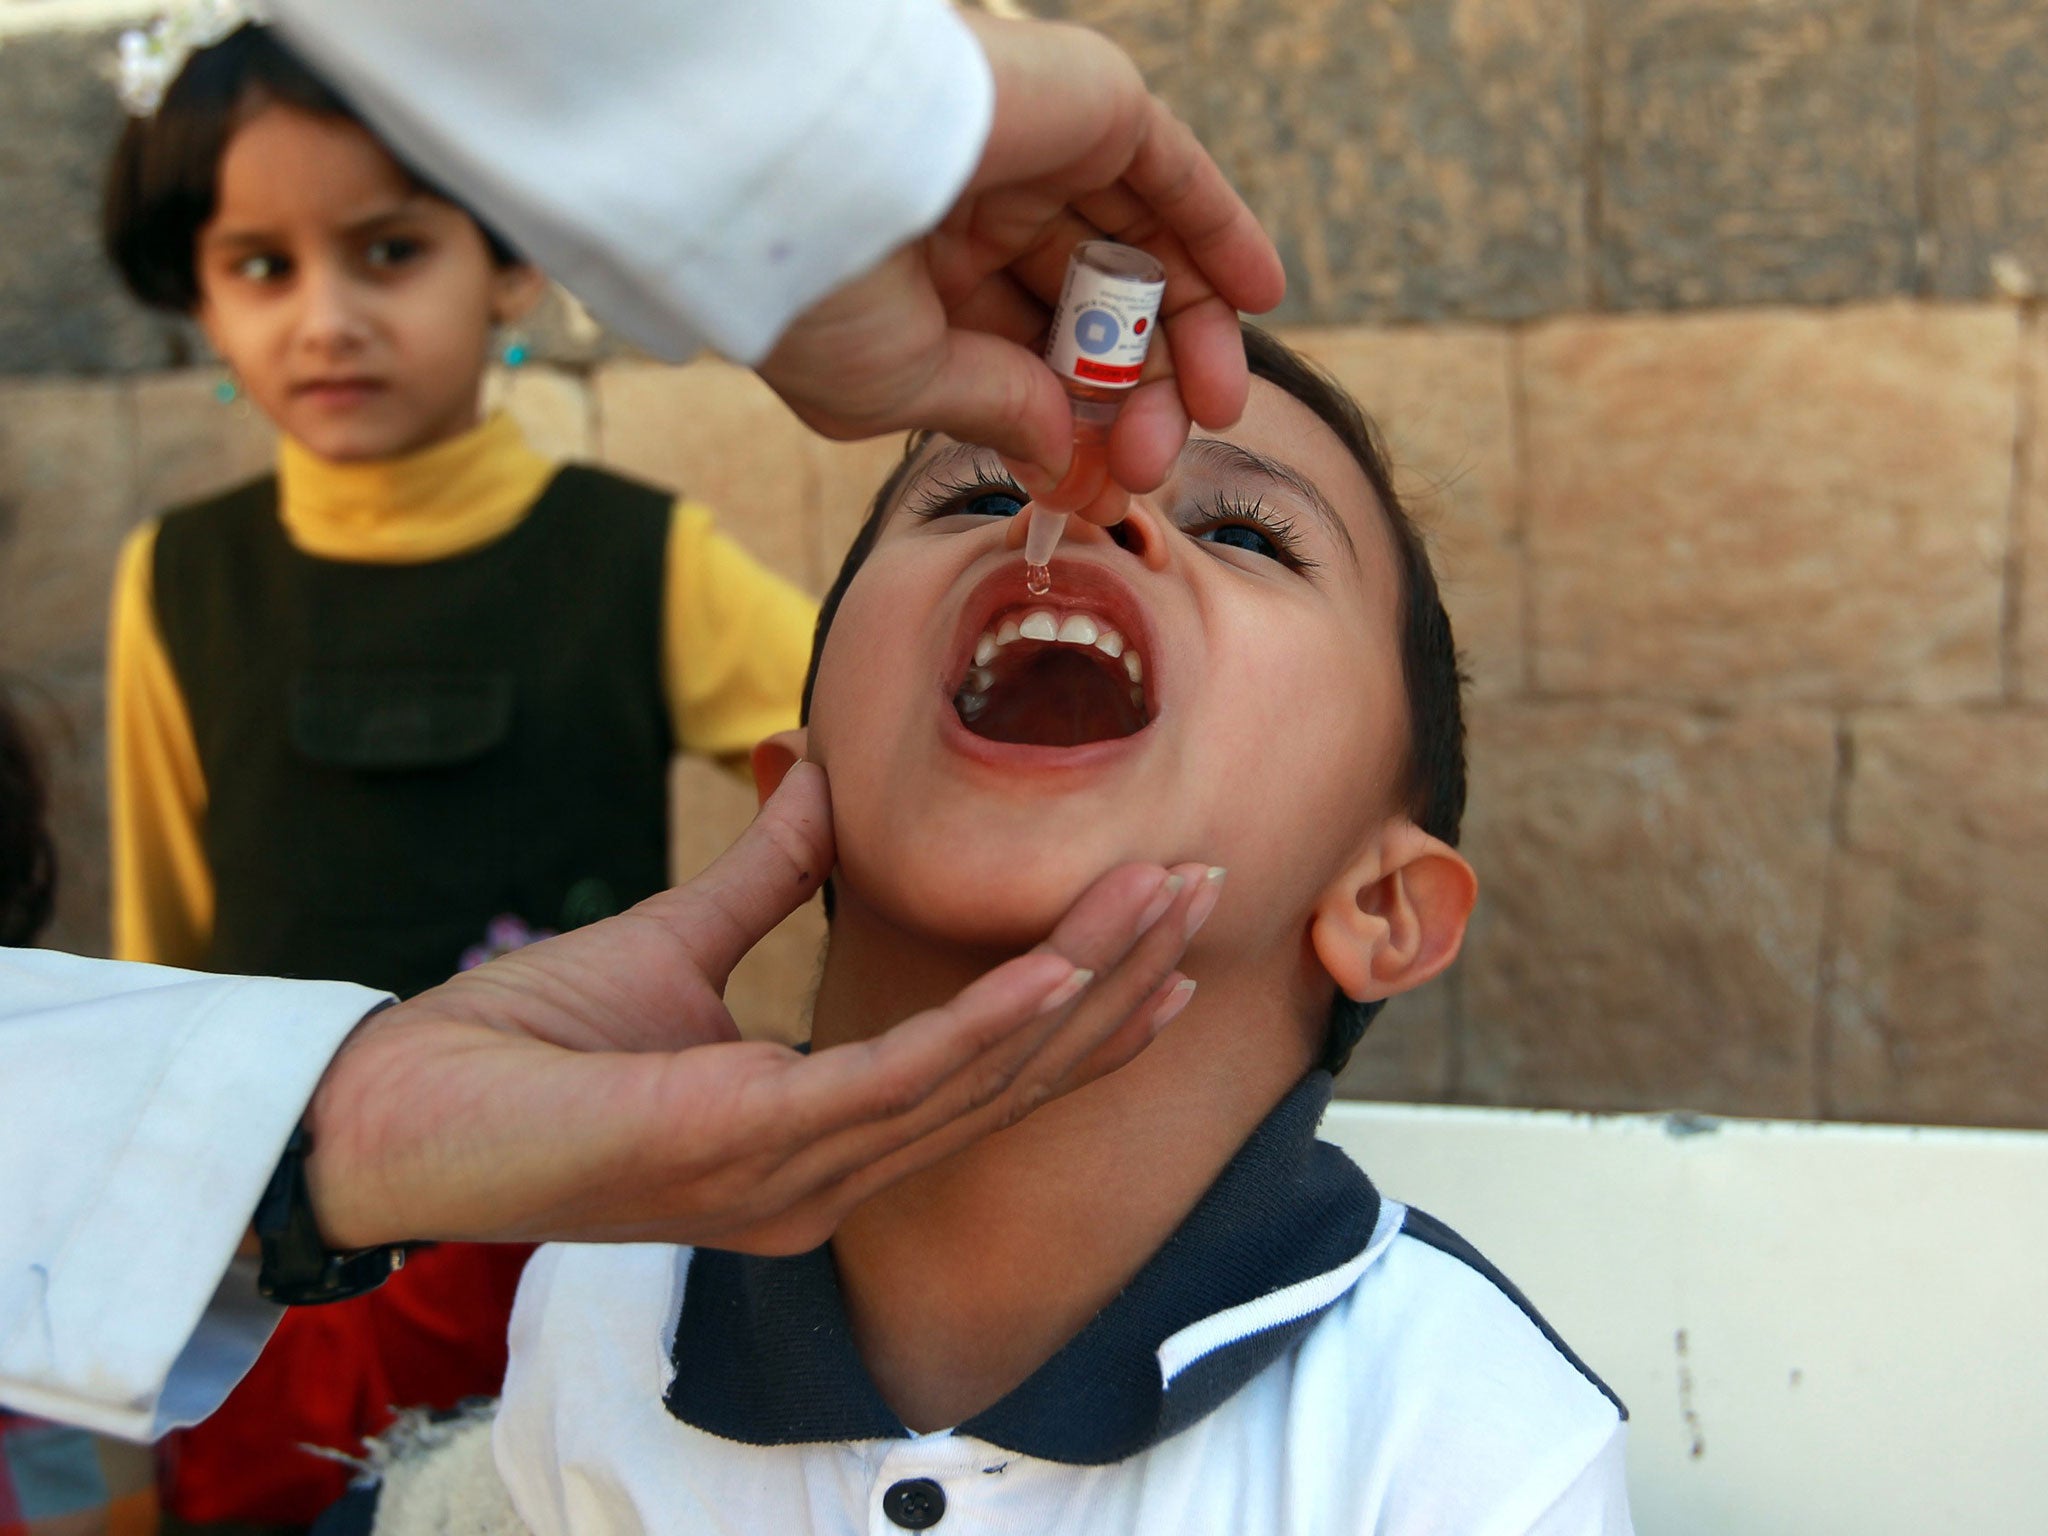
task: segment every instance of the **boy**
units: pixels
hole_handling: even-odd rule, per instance
[[[516,1513],[532,1531],[1233,1533],[1627,1531],[1621,1406],[1507,1284],[1450,1231],[1386,1198],[1313,1130],[1339,1066],[1375,1005],[1438,974],[1456,955],[1476,887],[1455,848],[1464,778],[1456,657],[1427,557],[1395,498],[1374,434],[1346,396],[1275,341],[1247,329],[1254,392],[1238,427],[1190,442],[1173,477],[1117,530],[1070,533],[1043,600],[1023,589],[1021,495],[984,451],[920,440],[881,493],[821,616],[804,730],[771,740],[755,756],[764,788],[802,754],[829,775],[838,845],[832,940],[814,1012],[817,1048],[863,1039],[1043,933],[1085,881],[1122,859],[1219,861],[1165,920],[1207,923],[1177,978],[1161,989],[1154,1018],[1180,1015],[1136,1061],[866,1202],[823,1250],[770,1259],[670,1248],[543,1250],[523,1284],[493,1450]]]

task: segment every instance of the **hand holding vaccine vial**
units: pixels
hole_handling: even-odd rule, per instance
[[[1075,423],[1075,463],[1081,467],[1089,457],[1105,458],[1108,435],[1128,391],[1137,384],[1156,326],[1166,278],[1162,264],[1141,249],[1109,241],[1095,241],[1079,244],[1071,255],[1047,347],[1047,358],[1068,392]],[[1026,535],[1027,588],[1036,596],[1050,590],[1049,561],[1066,525],[1067,515],[1033,509]]]

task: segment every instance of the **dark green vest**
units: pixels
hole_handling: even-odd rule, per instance
[[[278,519],[274,478],[165,516],[154,552],[155,609],[189,711],[208,793],[203,840],[218,895],[208,966],[221,972],[350,980],[409,995],[446,978],[499,914],[558,929],[621,910],[667,883],[666,781],[672,738],[662,679],[664,569],[671,504],[668,495],[584,466],[558,473],[523,521],[496,542],[452,558],[408,566],[317,559],[292,547]]]

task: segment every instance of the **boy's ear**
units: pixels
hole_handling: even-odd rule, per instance
[[[759,742],[751,752],[751,766],[757,789],[758,801],[764,804],[779,786],[790,769],[805,756],[807,745],[807,730],[800,727],[779,732]]]
[[[493,277],[491,312],[493,323],[503,326],[516,323],[531,313],[545,295],[550,281],[539,268],[525,263],[515,263],[495,270]]]
[[[1370,846],[1326,890],[1311,919],[1310,940],[1320,961],[1344,995],[1358,1002],[1378,1001],[1409,990],[1441,973],[1458,955],[1477,893],[1477,878],[1471,867],[1457,851],[1402,817],[1388,822]]]

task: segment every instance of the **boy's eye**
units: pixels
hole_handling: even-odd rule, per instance
[[[1285,560],[1285,555],[1265,532],[1254,526],[1236,523],[1227,523],[1196,533],[1197,540],[1228,546],[1276,560]]]
[[[1192,538],[1273,561],[1298,573],[1307,574],[1316,569],[1316,562],[1308,558],[1290,519],[1259,501],[1225,497],[1208,509],[1207,514],[1184,529]]]
[[[992,489],[972,495],[958,506],[958,511],[965,515],[984,517],[1013,517],[1019,514],[1028,503],[1028,498],[1010,490]]]
[[[1017,516],[1030,501],[1020,488],[1004,480],[978,479],[962,482],[942,481],[926,487],[911,508],[918,517],[929,521],[958,516],[985,518],[1007,518]]]

